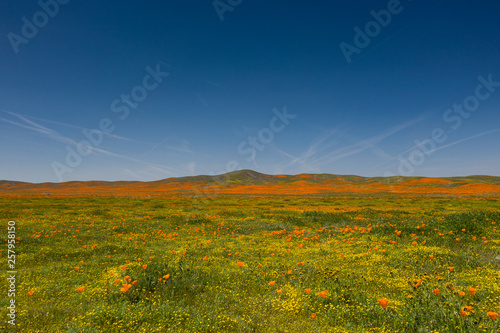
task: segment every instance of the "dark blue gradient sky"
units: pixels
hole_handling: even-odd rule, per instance
[[[184,175],[215,174],[245,168],[271,174],[328,173],[373,176],[457,176],[481,174],[500,175],[500,4],[496,1],[277,1],[219,0],[219,14],[211,1],[61,1],[54,6],[55,0],[29,1],[4,1],[0,4],[2,37],[0,44],[0,179],[40,182],[78,180],[153,180]]]

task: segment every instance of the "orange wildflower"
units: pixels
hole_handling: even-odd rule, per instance
[[[275,281],[270,281],[268,284],[271,286],[273,286],[275,283]]]
[[[84,287],[79,287],[75,289],[79,292],[83,292],[84,291]]]
[[[487,312],[487,316],[490,317],[491,320],[495,320],[498,316],[498,313],[494,312]]]
[[[461,291],[459,291],[458,294],[461,298],[462,297],[465,295],[465,292]]]
[[[316,313],[311,313],[311,316],[314,320],[316,317]]]
[[[448,267],[449,272],[452,272],[453,268],[454,267]]]
[[[277,293],[281,294],[283,290],[284,289],[281,289],[277,290]]]
[[[124,292],[128,291],[131,286],[131,284],[124,284],[122,288],[121,287],[120,291]]]
[[[31,291],[27,292],[28,294],[28,295],[32,296],[34,292],[35,291]]]
[[[470,287],[469,289],[468,287],[468,290],[473,296],[477,290],[474,288]]]
[[[306,287],[305,291],[308,295],[311,291],[311,289],[307,288]]]
[[[317,295],[323,298],[326,298],[327,292],[326,290],[319,292]]]
[[[378,301],[380,305],[381,305],[383,309],[387,309],[386,308],[388,304],[389,300],[385,298],[381,299],[378,300]]]
[[[437,296],[439,296],[439,288],[438,290],[437,288],[433,290],[434,294]]]
[[[241,267],[245,264],[243,262],[239,262],[236,264],[240,267]]]
[[[147,269],[147,264],[145,264],[141,266],[143,269]]]
[[[164,279],[168,279],[170,276],[170,274],[167,274],[163,276]]]

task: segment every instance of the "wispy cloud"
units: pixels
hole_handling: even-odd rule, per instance
[[[291,160],[285,168],[293,165],[298,164],[312,171],[317,171],[322,170],[324,166],[335,162],[347,157],[355,155],[367,150],[369,150],[373,153],[381,158],[390,158],[391,156],[378,146],[383,140],[401,131],[417,124],[428,117],[423,115],[416,118],[394,126],[384,131],[379,134],[369,138],[360,140],[358,142],[335,149],[332,149],[339,144],[340,139],[348,133],[350,129],[341,129],[337,127],[320,135],[309,147],[306,151],[299,156],[295,157],[280,150],[276,150],[284,156],[288,157]]]
[[[467,141],[475,139],[480,137],[498,132],[500,132],[500,128],[496,128],[491,130],[485,131],[468,137],[457,140],[436,148],[428,153],[429,154],[448,148]],[[414,146],[395,156],[390,158],[382,164],[377,166],[378,167],[389,162],[395,161],[397,157],[418,148],[415,144]],[[398,162],[394,162],[381,169],[385,170],[397,167],[399,164]],[[447,133],[454,132],[450,131]]]
[[[23,121],[23,123],[3,118],[0,118],[1,121],[29,130],[59,142],[75,147],[78,145],[78,142],[68,137],[61,134],[54,130],[44,126],[22,115],[9,111],[2,110],[2,111]],[[107,156],[123,159],[143,164],[155,169],[157,171],[171,175],[177,175],[182,174],[182,172],[173,168],[162,165],[160,165],[124,155],[115,153],[108,150],[93,146],[91,154],[101,154]]]

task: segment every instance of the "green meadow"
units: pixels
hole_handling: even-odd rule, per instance
[[[2,283],[0,331],[5,332],[267,332],[498,332],[500,307],[500,201],[495,197],[366,196],[310,196],[308,197],[222,197],[209,199],[177,198],[38,198],[32,197],[0,198],[0,217],[6,231],[0,257],[2,282],[7,280],[7,221],[15,221],[16,283],[16,326],[8,324],[8,283]]]

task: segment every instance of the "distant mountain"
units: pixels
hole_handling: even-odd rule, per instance
[[[353,175],[315,174],[281,175],[269,175],[249,170],[239,170],[216,176],[205,175],[171,178],[155,181],[146,182],[134,181],[74,181],[59,183],[31,183],[16,181],[0,180],[0,195],[19,195],[42,196],[48,195],[61,196],[205,196],[228,195],[318,195],[341,194],[371,194],[384,193],[442,195],[500,195],[500,177],[479,175],[463,177],[432,178],[424,177],[364,177]]]

